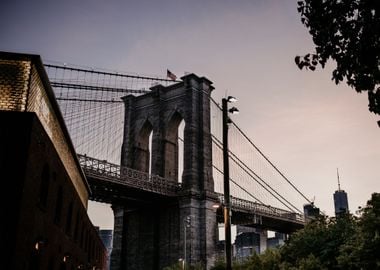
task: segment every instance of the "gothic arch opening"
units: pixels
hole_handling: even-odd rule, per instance
[[[182,178],[184,166],[184,138],[185,122],[186,121],[182,120],[179,125],[178,130],[178,141],[177,139],[178,145],[178,182],[182,183]]]
[[[179,112],[175,112],[171,117],[167,125],[166,132],[164,148],[164,177],[171,180],[176,181],[182,182],[182,176],[184,161],[183,163],[184,154],[183,156],[184,144],[184,132],[185,122],[183,118]]]
[[[134,154],[134,162],[133,166],[134,168],[144,172],[151,172],[151,168],[152,166],[151,162],[152,158],[151,159],[152,147],[152,139],[153,127],[151,123],[147,120],[143,125],[138,133]]]

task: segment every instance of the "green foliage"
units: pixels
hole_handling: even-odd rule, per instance
[[[196,263],[196,264],[188,266],[186,269],[191,270],[204,270],[205,268],[205,266],[204,265],[200,263]]]
[[[183,270],[183,263],[182,261],[178,261],[180,262],[174,264],[170,266],[164,267],[163,270]],[[186,268],[188,270],[203,270],[206,268],[200,263],[195,263],[197,264],[189,265],[187,263]],[[221,268],[219,269],[223,269],[225,268]]]
[[[264,269],[264,267],[263,263],[261,259],[261,255],[255,253],[245,261],[235,266],[234,269],[245,270],[247,269],[256,270]]]
[[[368,269],[380,269],[380,193],[374,193],[364,208],[360,210],[360,217],[355,217],[348,214],[333,218],[322,216],[306,225],[305,228],[291,235],[290,239],[281,248],[267,249],[262,255],[255,254],[241,262],[233,262],[233,270],[321,270],[340,269],[345,270]],[[223,258],[219,258],[216,262],[212,270],[225,270],[225,263]],[[165,268],[165,270],[177,270],[182,269],[181,264],[177,264],[169,268]],[[187,267],[187,269],[199,270],[204,269],[201,265],[196,265]]]
[[[183,269],[182,262],[177,262],[179,263],[176,263],[170,266],[162,268],[164,269],[162,270],[181,270]]]
[[[311,270],[343,269],[345,270],[364,269],[380,269],[380,258],[379,254],[380,246],[380,193],[373,193],[371,199],[367,202],[367,206],[361,209],[359,218],[351,215],[343,215],[336,218],[330,218],[322,216],[305,226],[305,228],[291,235],[290,239],[281,248],[269,249],[261,255],[255,254],[244,261],[239,263],[235,262],[233,266],[235,270]],[[216,270],[221,270],[225,269],[224,261],[219,260],[213,269]]]
[[[225,261],[223,257],[219,258],[217,258],[217,259],[214,266],[210,269],[213,270],[224,270],[226,268],[225,265]]]
[[[235,261],[234,260],[232,269],[237,270],[280,270],[280,254],[278,249],[267,249],[263,254],[259,255],[255,253],[251,256],[245,260],[241,262]],[[215,265],[211,270],[222,270],[226,269],[225,265],[225,261],[222,259],[218,259]]]
[[[380,193],[374,193],[364,209],[361,210],[361,216],[358,223],[358,230],[354,237],[343,246],[341,252],[342,256],[338,258],[341,265],[346,267],[346,269],[380,269],[380,258],[379,254],[380,248]]]
[[[316,258],[313,254],[310,254],[307,258],[303,258],[299,260],[298,267],[295,269],[306,270],[317,270],[326,269],[326,270],[328,269],[324,267],[321,262],[320,259]]]
[[[332,74],[332,78],[336,84],[345,80],[349,86],[354,87],[357,92],[368,91],[369,107],[369,111],[380,115],[380,5],[378,0],[301,0],[297,2],[298,4],[298,11],[301,15],[301,21],[309,30],[315,45],[315,52],[300,56],[295,57],[296,63],[300,69],[304,68],[314,70],[319,64],[323,69],[328,59],[333,59],[337,65]]]
[[[339,255],[339,250],[342,245],[355,234],[357,225],[356,219],[349,215],[336,219],[332,218],[322,217],[312,222],[302,230],[299,231],[293,235],[291,237],[287,244],[281,249],[281,254],[284,262],[286,262],[290,265],[298,268],[303,267],[320,266],[321,268],[332,269],[338,269],[337,255]]]

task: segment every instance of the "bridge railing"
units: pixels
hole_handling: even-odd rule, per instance
[[[175,196],[182,185],[174,180],[167,179],[156,175],[152,175],[148,173],[126,167],[107,162],[106,160],[102,160],[78,154],[79,161],[81,166],[85,172],[86,175],[108,181],[149,191],[170,196]]]
[[[232,210],[242,211],[250,213],[253,213],[258,215],[265,216],[280,218],[284,220],[288,220],[293,222],[302,223],[306,222],[303,215],[278,208],[247,200],[246,200],[231,196],[231,206]],[[218,196],[219,200],[223,205],[224,201],[224,195],[219,193]]]
[[[83,155],[78,155],[80,164],[87,176],[123,185],[157,193],[168,196],[177,196],[181,188],[181,184],[173,180],[168,179],[155,175],[151,175],[148,173],[110,163],[105,160],[101,160]],[[298,223],[304,223],[304,219],[303,215],[255,202],[231,196],[231,204],[232,210],[240,211],[258,215],[261,216],[273,217]],[[217,193],[220,203],[224,204],[224,195],[220,193]]]

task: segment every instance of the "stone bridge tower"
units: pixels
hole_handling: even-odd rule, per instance
[[[138,97],[130,95],[123,98],[125,105],[125,122],[121,164],[148,173],[151,161],[151,173],[161,176],[172,181],[178,181],[178,128],[182,120],[185,122],[184,135],[184,156],[182,180],[182,188],[177,197],[171,199],[163,198],[159,200],[113,205],[115,219],[114,244],[111,262],[111,269],[159,269],[177,263],[180,258],[184,258],[186,244],[186,262],[193,264],[199,263],[208,269],[214,261],[217,232],[216,214],[212,206],[216,201],[212,171],[212,143],[210,131],[210,96],[213,89],[212,82],[205,78],[200,78],[192,73],[181,78],[182,82],[166,87],[159,85],[153,87],[152,92]],[[184,221],[186,217],[190,217],[190,227],[186,228],[185,237]],[[153,131],[152,140],[152,155],[149,150],[149,136]]]

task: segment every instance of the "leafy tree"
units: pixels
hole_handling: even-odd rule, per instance
[[[239,270],[313,270],[342,269],[346,270],[367,269],[380,269],[380,258],[379,254],[380,246],[380,193],[374,193],[363,209],[361,209],[358,218],[349,214],[339,216],[338,218],[329,218],[325,216],[321,216],[316,219],[305,226],[305,228],[294,233],[290,237],[282,247],[274,249],[269,249],[263,254],[254,254],[246,260],[242,262],[234,262],[233,269]],[[220,270],[225,269],[225,263],[221,260],[211,269]]]
[[[328,218],[323,216],[307,225],[304,229],[299,231],[292,235],[288,242],[281,249],[282,260],[297,268],[312,269],[317,266],[321,269],[339,269],[337,259],[336,259],[339,253],[340,246],[344,244],[354,234],[356,226],[356,221],[352,216],[348,215],[337,219],[333,218]]]
[[[226,268],[226,263],[223,257],[221,257],[217,258],[217,259],[214,266],[210,269],[213,270],[225,270]]]
[[[279,249],[275,248],[271,249],[268,249],[263,253],[259,255],[255,253],[239,266],[234,267],[234,269],[243,270],[280,270],[281,259],[281,255],[279,251]]]
[[[328,59],[333,59],[337,64],[332,73],[332,78],[337,85],[345,79],[348,85],[354,88],[357,92],[368,91],[369,107],[369,111],[380,115],[380,4],[379,0],[302,0],[298,2],[298,11],[301,15],[301,21],[309,30],[315,45],[315,52],[300,56],[295,57],[296,63],[300,69],[304,68],[314,70],[319,64],[323,69]],[[380,127],[380,121],[378,123]]]
[[[320,260],[321,259],[316,258],[313,254],[310,254],[309,256],[305,258],[301,258],[298,263],[298,266],[295,268],[289,268],[289,269],[308,270],[326,270],[328,269],[324,267]],[[287,269],[286,267],[285,269]]]
[[[339,263],[346,269],[380,269],[380,258],[378,254],[380,249],[380,193],[374,193],[364,209],[361,210],[361,216],[358,223],[358,229],[353,238],[349,241],[341,248],[341,252],[338,258]]]

